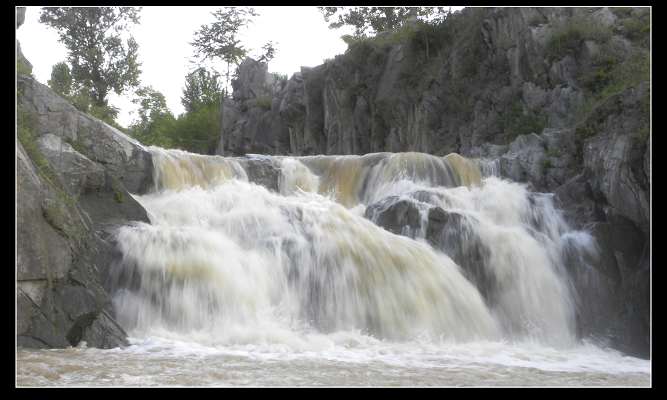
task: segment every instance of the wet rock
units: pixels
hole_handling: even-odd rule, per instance
[[[489,304],[493,304],[496,288],[496,281],[494,275],[487,267],[489,256],[488,251],[473,229],[466,217],[460,213],[446,211],[440,207],[432,207],[428,211],[426,238],[433,247],[447,254],[455,263],[461,267],[464,274],[480,291]]]
[[[264,157],[257,155],[251,155],[237,159],[247,173],[249,181],[265,187],[269,190],[279,192],[280,170],[277,160],[269,157]]]
[[[396,234],[399,234],[414,238],[422,227],[420,208],[416,202],[411,199],[401,198],[397,196],[391,196],[382,200],[367,207],[364,216],[378,225]]]

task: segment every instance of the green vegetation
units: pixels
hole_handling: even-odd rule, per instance
[[[19,104],[17,111],[17,133],[18,139],[29,157],[35,166],[38,173],[47,183],[54,187],[60,187],[59,180],[57,175],[46,158],[42,154],[37,145],[35,132],[36,126],[35,116],[24,108]]]
[[[214,152],[220,136],[220,92],[221,88],[215,74],[200,68],[186,76],[186,83],[181,101],[187,111],[176,119],[168,109],[164,95],[150,87],[144,87],[137,91],[137,98],[132,101],[140,106],[138,113],[139,117],[128,129],[127,133],[146,145],[154,145],[166,148],[177,148],[195,153],[210,154]]]
[[[114,195],[114,200],[118,203],[123,203],[124,201],[124,196],[121,184],[114,178],[112,178],[111,185],[112,190]]]
[[[576,127],[575,132],[576,138],[583,141],[591,137],[595,136],[597,132],[596,131],[592,124],[581,124]]]
[[[637,8],[625,7],[611,7],[610,9],[620,21],[617,25],[616,33],[621,34],[633,42],[645,48],[649,48],[650,38],[650,10],[646,7]]]
[[[547,120],[545,116],[529,111],[524,111],[521,101],[517,100],[503,114],[502,112],[499,118],[499,125],[508,143],[514,140],[517,136],[533,133],[540,134],[546,126]]]
[[[595,59],[592,72],[581,77],[580,81],[584,89],[585,101],[578,114],[575,135],[578,157],[582,158],[584,142],[597,134],[600,130],[600,126],[609,114],[608,108],[612,105],[611,101],[617,101],[619,95],[643,82],[648,82],[650,78],[650,66],[648,50],[639,48],[627,55],[608,46],[601,48],[601,55]],[[645,95],[640,101],[640,121],[639,128],[632,135],[642,142],[646,142],[650,135],[650,94],[647,90]],[[617,104],[613,109],[624,106]]]
[[[364,6],[360,7],[318,7],[326,22],[329,22],[329,28],[336,29],[346,25],[355,29],[354,37],[364,37],[367,33],[374,34],[389,31],[394,31],[410,23],[410,21],[439,20],[446,18],[450,15],[450,11],[444,7],[370,7]]]
[[[625,34],[630,40],[641,43],[648,47],[649,42],[650,28],[650,20],[648,14],[643,17],[625,19],[622,23],[624,32]]]
[[[217,10],[212,13],[216,21],[208,25],[204,25],[197,31],[191,44],[194,48],[197,55],[203,61],[207,59],[213,60],[219,59],[225,63],[227,67],[225,78],[226,81],[225,88],[228,89],[232,75],[231,66],[237,66],[247,56],[248,50],[242,45],[238,39],[239,31],[251,22],[253,17],[258,15],[254,8],[250,7],[238,7],[228,6]],[[271,58],[274,50],[271,44]]]
[[[271,109],[272,103],[272,98],[269,96],[260,96],[255,99],[255,105],[267,111]]]
[[[276,81],[287,81],[288,79],[287,75],[285,74],[276,73],[272,73],[273,77]]]
[[[553,148],[549,148],[546,152],[546,155],[549,157],[556,158],[560,157],[561,153],[561,151],[557,149],[552,147]]]
[[[630,7],[609,7],[610,10],[616,17],[621,18],[629,17],[632,13],[632,8]]]
[[[32,68],[26,63],[22,61],[24,60],[18,59],[17,58],[16,68],[17,74],[21,75],[25,75],[32,76]]]
[[[36,123],[35,116],[24,108],[19,104],[17,111],[17,133],[18,139],[26,153],[32,162],[39,177],[52,189],[55,194],[55,199],[51,198],[45,198],[42,204],[42,213],[47,222],[52,226],[78,242],[83,238],[84,232],[76,226],[72,219],[72,215],[76,213],[76,199],[71,196],[64,187],[57,174],[49,162],[40,151],[36,142],[36,136],[35,131]]]
[[[218,142],[220,133],[220,115],[219,102],[200,107],[195,111],[183,113],[175,119],[170,113],[158,116],[145,125],[135,124],[127,132],[145,145],[154,145],[166,148],[176,148],[191,152],[203,154],[212,154]]]
[[[203,67],[200,67],[185,76],[185,85],[181,98],[181,102],[187,112],[195,111],[205,105],[219,102],[219,98],[223,88],[219,79],[219,74],[214,71],[210,71]]]
[[[74,80],[71,74],[70,69],[68,64],[64,62],[59,62],[52,67],[51,78],[47,83],[51,89],[72,104],[79,110],[101,120],[114,127],[122,131],[126,131],[115,120],[119,112],[118,108],[106,103],[100,105],[95,102],[89,88]]]
[[[547,22],[547,19],[542,15],[538,13],[537,13],[531,17],[528,22],[528,26],[535,27]]]
[[[609,98],[650,79],[650,61],[648,52],[642,49],[636,50],[628,56],[624,57],[607,46],[600,50],[600,55],[593,61],[592,72],[584,75],[578,79],[585,90],[586,100],[578,116],[579,121],[586,120],[597,107],[605,102]],[[648,107],[646,107],[646,114],[648,117]]]
[[[386,124],[395,119],[395,110],[404,108],[401,104],[419,104],[437,81],[440,86],[441,98],[454,99],[458,101],[438,102],[437,107],[450,118],[462,121],[469,120],[473,114],[475,100],[471,93],[475,86],[473,80],[487,57],[481,30],[486,10],[479,8],[469,8],[460,13],[446,14],[435,20],[407,20],[390,30],[385,30],[371,38],[363,34],[342,36],[348,47],[345,56],[339,59],[340,63],[332,66],[332,75],[338,69],[354,73],[355,80],[337,79],[338,83],[347,95],[341,101],[353,106],[359,96],[369,99],[375,96],[378,89],[377,85],[384,73],[390,72],[396,79],[394,86],[402,95],[374,101],[374,109],[377,130],[372,134],[380,138],[388,131]],[[392,71],[387,71],[385,67],[390,57],[401,57],[401,63],[392,63]]]
[[[581,16],[576,16],[566,20],[555,26],[553,31],[546,44],[546,58],[551,61],[557,60],[562,58],[569,54],[573,55],[580,50],[583,41],[590,40],[600,43],[606,43],[611,37],[612,33],[611,29],[602,25],[594,19]]]
[[[57,30],[61,43],[68,49],[68,61],[71,71],[71,79],[78,85],[86,90],[93,104],[100,109],[106,106],[108,94],[112,91],[120,95],[130,88],[138,86],[140,72],[138,58],[138,45],[131,36],[124,42],[121,37],[128,25],[138,23],[140,8],[128,7],[42,7],[39,21]]]

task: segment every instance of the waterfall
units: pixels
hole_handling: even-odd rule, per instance
[[[389,341],[427,340],[444,342],[532,340],[556,346],[570,346],[575,340],[575,300],[567,277],[565,253],[574,251],[573,240],[590,244],[590,235],[570,230],[547,194],[531,193],[522,185],[504,180],[483,171],[479,163],[456,154],[440,157],[418,153],[379,153],[355,156],[274,157],[280,171],[277,193],[247,180],[249,175],[236,159],[153,148],[155,190],[135,198],[147,209],[151,222],[119,227],[116,237],[123,258],[112,271],[115,310],[119,321],[132,335],[173,335],[211,344],[265,343],[302,343],[308,335],[351,331]],[[381,224],[381,216],[400,203],[415,215],[415,228],[396,233]]]

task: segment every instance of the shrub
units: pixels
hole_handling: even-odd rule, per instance
[[[541,114],[536,114],[532,111],[524,112],[520,101],[517,101],[512,104],[506,112],[502,113],[499,119],[499,125],[508,143],[512,141],[518,136],[533,133],[540,134],[545,127],[547,122],[546,117]]]
[[[644,15],[634,18],[628,18],[622,21],[623,31],[625,35],[631,40],[639,43],[645,47],[648,47],[649,43],[650,29],[650,20],[648,15]]]
[[[286,74],[274,73],[272,73],[273,76],[275,80],[280,81],[286,81],[288,78]]]
[[[618,18],[624,18],[629,17],[632,13],[632,8],[630,7],[609,7],[610,11]]]
[[[596,93],[601,91],[605,87],[610,84],[613,78],[613,69],[618,64],[619,60],[612,56],[610,56],[608,52],[604,51],[594,59],[591,66],[592,68],[591,72],[583,75],[580,79],[581,86],[588,91]]]
[[[272,100],[271,96],[260,96],[255,99],[255,104],[256,106],[268,111],[269,110],[271,109],[272,105]]]
[[[25,75],[32,76],[32,68],[27,64],[20,59],[17,59],[16,66],[16,68],[17,74],[21,75]]]
[[[17,136],[28,157],[30,158],[39,176],[53,189],[60,200],[71,206],[75,203],[75,199],[64,189],[59,179],[57,174],[49,162],[40,151],[36,142],[36,136],[35,132],[36,126],[36,120],[34,115],[22,107],[19,102],[17,110]]]
[[[609,28],[604,26],[594,19],[579,16],[570,18],[556,25],[546,44],[546,57],[551,61],[562,58],[569,54],[575,54],[580,48],[584,40],[591,40],[602,43],[607,42],[611,36],[612,32]]]

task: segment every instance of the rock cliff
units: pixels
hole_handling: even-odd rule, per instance
[[[118,256],[111,234],[116,226],[137,221],[149,221],[145,211],[129,193],[141,193],[152,185],[152,156],[138,143],[107,124],[81,112],[47,87],[37,82],[19,68],[17,79],[17,252],[16,257],[17,299],[17,342],[19,346],[53,348],[75,346],[84,340],[89,346],[107,348],[126,344],[126,333],[115,321],[106,284],[108,269]],[[18,26],[22,23],[25,8],[17,10]],[[17,60],[23,57],[17,46]]]

